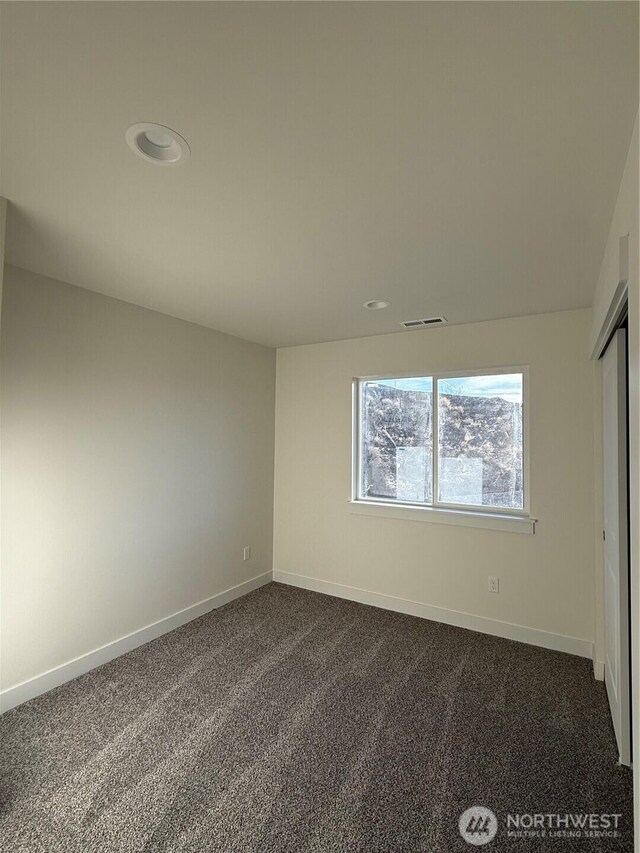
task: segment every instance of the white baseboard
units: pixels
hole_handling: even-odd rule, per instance
[[[0,713],[7,711],[31,699],[80,676],[101,665],[110,661],[171,631],[272,581],[272,573],[269,571],[219,593],[130,634],[72,660],[40,675],[0,692]]]
[[[599,681],[604,681],[605,673],[605,666],[604,661],[593,659],[593,666],[594,678]]]
[[[370,605],[447,624],[544,648],[593,659],[593,641],[553,633],[538,629],[505,622],[382,594],[278,570],[273,571],[273,580],[282,583]]]

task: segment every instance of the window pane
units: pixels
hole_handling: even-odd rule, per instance
[[[361,477],[359,497],[374,497],[407,502],[432,502],[432,458],[433,446],[432,417],[432,378],[425,377],[406,379],[389,379],[361,382]]]
[[[523,376],[519,373],[442,379],[438,380],[438,466],[439,500],[446,503],[488,506],[499,508],[523,508]]]

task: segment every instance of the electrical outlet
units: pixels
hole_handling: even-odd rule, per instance
[[[244,547],[243,556],[243,560],[246,561],[250,560],[251,556],[251,546],[246,546]]]
[[[495,576],[488,576],[488,591],[492,593],[499,593],[499,577]]]

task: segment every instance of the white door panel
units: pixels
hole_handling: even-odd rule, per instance
[[[629,588],[627,522],[627,434],[626,350],[625,331],[619,330],[615,334],[603,358],[603,445],[604,467],[604,594],[605,616],[605,682],[621,763],[630,765],[629,622]]]

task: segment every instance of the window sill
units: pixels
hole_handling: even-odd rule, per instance
[[[349,511],[354,514],[434,523],[482,528],[514,533],[534,534],[537,519],[527,516],[504,513],[491,513],[435,507],[419,507],[408,504],[395,504],[376,501],[353,500],[349,501]]]

